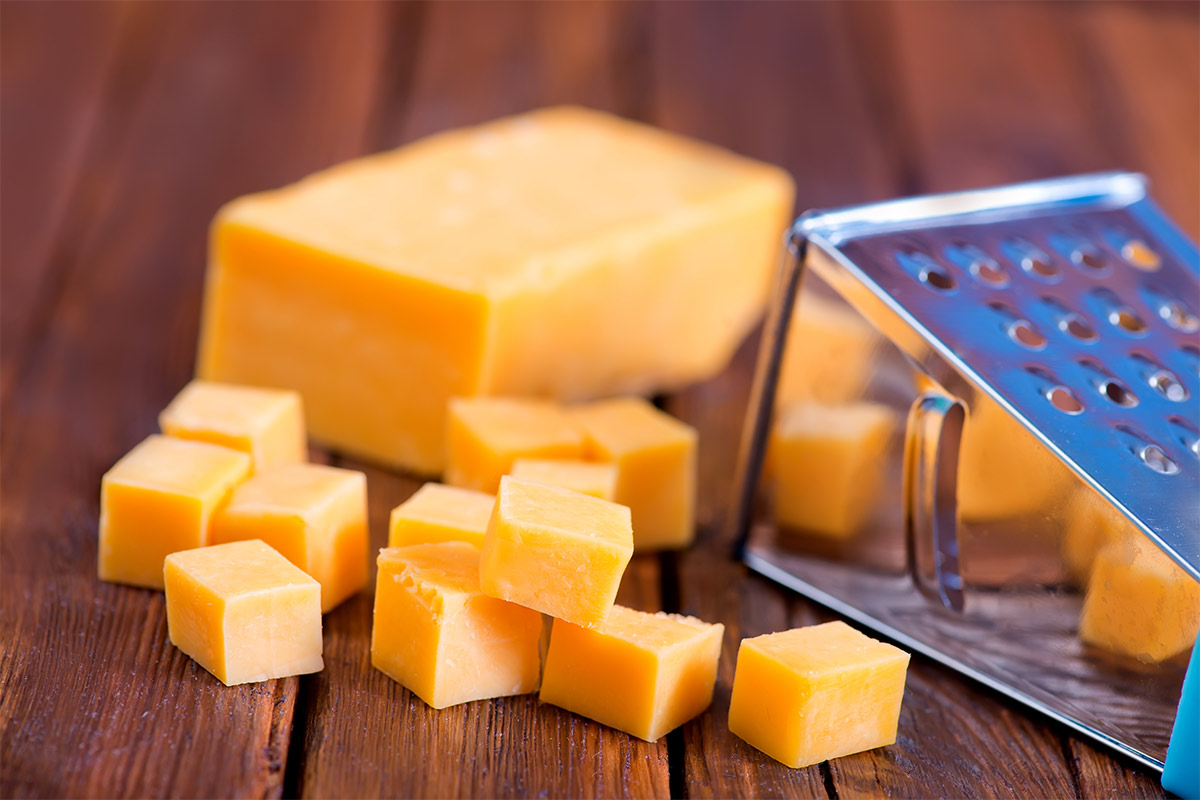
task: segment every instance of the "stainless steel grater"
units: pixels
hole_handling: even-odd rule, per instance
[[[749,567],[1045,713],[1154,768],[1162,769],[1200,603],[1200,254],[1149,198],[1141,175],[1111,172],[804,214],[791,230],[764,335],[739,466],[740,500],[733,520]],[[1129,607],[1136,607],[1146,623],[1129,626]]]

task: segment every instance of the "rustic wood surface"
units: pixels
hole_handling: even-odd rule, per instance
[[[1155,778],[930,662],[914,657],[896,746],[790,771],[731,736],[725,724],[737,638],[829,618],[830,613],[753,576],[730,560],[724,513],[755,347],[748,341],[724,376],[663,399],[664,406],[702,430],[700,533],[698,545],[683,554],[637,557],[622,588],[621,602],[647,609],[683,610],[727,625],[714,709],[652,746],[523,697],[434,712],[369,666],[370,596],[365,592],[325,618],[326,670],[315,675],[226,689],[167,643],[162,595],[98,582],[95,576],[99,476],[155,426],[156,414],[192,374],[208,221],[221,203],[242,193],[281,185],[338,160],[403,143],[440,129],[552,103],[573,102],[615,111],[780,164],[796,176],[800,209],[1090,170],[1130,167],[1150,174],[1158,200],[1194,238],[1200,230],[1200,3],[513,4],[423,3],[0,3],[0,579],[0,797],[21,796],[488,796],[993,796],[1158,797]],[[313,457],[368,472],[373,544],[384,541],[386,512],[418,487],[413,479],[318,452]]]

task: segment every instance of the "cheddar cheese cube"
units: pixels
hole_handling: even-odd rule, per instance
[[[864,318],[842,301],[826,298],[809,291],[803,291],[796,302],[780,369],[776,400],[781,406],[803,401],[834,405],[859,399],[870,380],[872,359],[881,337]]]
[[[582,626],[595,626],[602,622],[613,605],[622,576],[633,552],[630,512],[627,507],[564,489],[506,476],[501,479],[500,489],[484,541],[480,566],[480,580],[483,592]]]
[[[495,495],[431,482],[425,484],[407,500],[392,510],[390,517],[388,547],[449,541],[464,541],[481,547],[495,501]]]
[[[729,712],[729,729],[743,740],[789,767],[796,768],[895,743],[909,655],[894,646],[871,639],[840,621],[744,639],[739,648]]]
[[[871,516],[882,478],[884,458],[895,427],[895,415],[887,406],[871,403],[855,403],[829,407],[810,403],[799,403],[782,410],[773,427],[768,447],[771,474],[775,485],[774,512],[778,524],[831,538],[845,539],[855,534]]]
[[[1065,523],[1060,544],[1063,562],[1070,577],[1077,586],[1087,587],[1097,554],[1108,545],[1119,542],[1127,542],[1139,539],[1142,535],[1131,522],[1090,488],[1081,485],[1072,496],[1064,509]]]
[[[243,541],[174,553],[167,557],[163,566],[169,639],[173,644],[228,686],[320,671],[323,667],[320,584],[261,541]]]
[[[318,581],[321,587],[321,610],[329,611],[364,587],[368,578],[368,552],[366,482],[362,472],[308,463],[279,466],[257,474],[235,489],[229,503],[213,519],[213,540],[218,543],[257,539],[265,542]]]
[[[1139,534],[1134,538],[1108,544],[1096,555],[1081,614],[1079,636],[1085,642],[1146,663],[1157,663],[1186,651],[1195,643],[1200,625],[1200,584],[1159,548]]]
[[[99,530],[98,575],[103,580],[157,589],[163,589],[163,560],[169,553],[209,545],[211,519],[227,501],[233,488],[250,474],[251,460],[247,454],[216,445],[152,435],[119,460],[102,478]]]
[[[582,715],[652,743],[705,710],[711,704],[724,627],[690,617],[660,613],[646,613],[614,605],[604,623],[590,630],[561,620],[554,620],[539,699]]]
[[[300,396],[296,392],[232,385],[196,380],[187,385],[159,416],[160,426],[164,434],[183,439],[210,442],[248,453],[251,457],[254,471],[258,471],[282,464],[307,461],[307,442]]]
[[[450,402],[445,482],[451,485],[493,493],[497,490],[501,476],[509,473],[518,457],[577,458],[582,454],[583,437],[566,412],[556,404],[541,400],[506,398],[456,398]]]
[[[695,429],[659,410],[642,398],[619,398],[583,405],[572,410],[573,417],[585,434],[585,454],[590,459],[614,463],[619,468],[614,501],[629,506],[632,513],[635,547],[639,550],[683,547],[693,541],[695,530],[697,435]]]
[[[524,479],[556,486],[611,501],[615,498],[619,473],[617,465],[606,463],[598,463],[580,460],[520,458],[515,460],[510,475]]]
[[[573,400],[678,387],[718,373],[759,318],[768,294],[780,238],[791,217],[792,183],[784,171],[658,130],[587,109],[554,108],[432,137],[404,148],[342,164],[283,189],[238,199],[221,210],[213,224],[197,370],[203,379],[293,388],[302,394],[311,435],[342,451],[430,475],[442,472],[447,400],[457,395],[542,396]]]
[[[436,709],[475,700],[527,693],[537,690],[541,661],[540,648],[543,626],[541,615],[533,610],[485,595],[479,590],[479,548],[465,542],[445,542],[383,549],[379,556],[371,650],[371,663]]]

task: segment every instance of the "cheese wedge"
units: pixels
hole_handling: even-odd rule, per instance
[[[556,486],[611,501],[615,498],[619,472],[615,464],[590,462],[582,460],[519,458],[514,461],[510,474],[515,477]]]
[[[892,744],[896,739],[909,655],[894,646],[871,639],[841,621],[744,639],[739,648],[729,713],[729,730],[761,751],[792,768],[807,766],[837,757]]]
[[[781,170],[636,123],[578,108],[553,108],[429,138],[401,149],[342,164],[285,189],[241,198],[222,208],[213,225],[197,371],[203,379],[292,388],[302,393],[311,436],[349,453],[427,474],[442,471],[446,402],[452,396],[505,395],[572,399],[667,390],[719,372],[761,315],[792,204],[792,182]]]
[[[481,547],[495,501],[494,495],[431,482],[425,484],[406,501],[392,510],[390,517],[388,547],[449,541],[464,541]]]
[[[261,541],[244,541],[179,552],[167,557],[163,566],[168,630],[171,642],[228,686],[314,672],[323,669],[322,642],[321,592],[319,583]]]
[[[556,619],[553,625],[539,699],[582,715],[652,743],[705,710],[711,704],[724,627],[681,615],[642,612],[614,605],[603,624],[591,630]]]
[[[541,662],[542,617],[538,612],[482,594],[479,585],[479,549],[465,542],[445,542],[383,549],[379,556],[371,650],[371,663],[436,709],[475,700],[533,692],[537,687]]]

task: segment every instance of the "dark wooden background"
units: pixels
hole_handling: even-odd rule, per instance
[[[0,231],[2,385],[0,545],[0,796],[791,796],[841,798],[864,796],[1161,796],[1157,779],[919,657],[913,660],[896,746],[790,771],[735,739],[725,723],[738,638],[827,618],[829,613],[751,576],[729,560],[723,521],[755,344],[749,342],[726,375],[666,399],[668,408],[702,430],[702,532],[686,554],[635,558],[620,599],[629,605],[689,612],[728,627],[719,683],[712,711],[651,746],[523,696],[434,712],[369,666],[370,595],[359,596],[325,618],[326,670],[316,675],[226,689],[167,643],[162,594],[100,583],[95,577],[99,478],[116,459],[155,428],[156,414],[192,374],[208,221],[221,203],[243,193],[282,185],[329,164],[453,126],[552,103],[576,102],[614,111],[783,165],[796,177],[800,209],[1092,170],[1127,167],[1149,173],[1159,200],[1193,237],[1200,228],[1200,4],[1184,3],[375,4],[101,3],[3,3],[0,7]],[[385,540],[386,513],[418,485],[406,477],[367,466],[374,544]],[[334,453],[313,457],[358,468]]]

